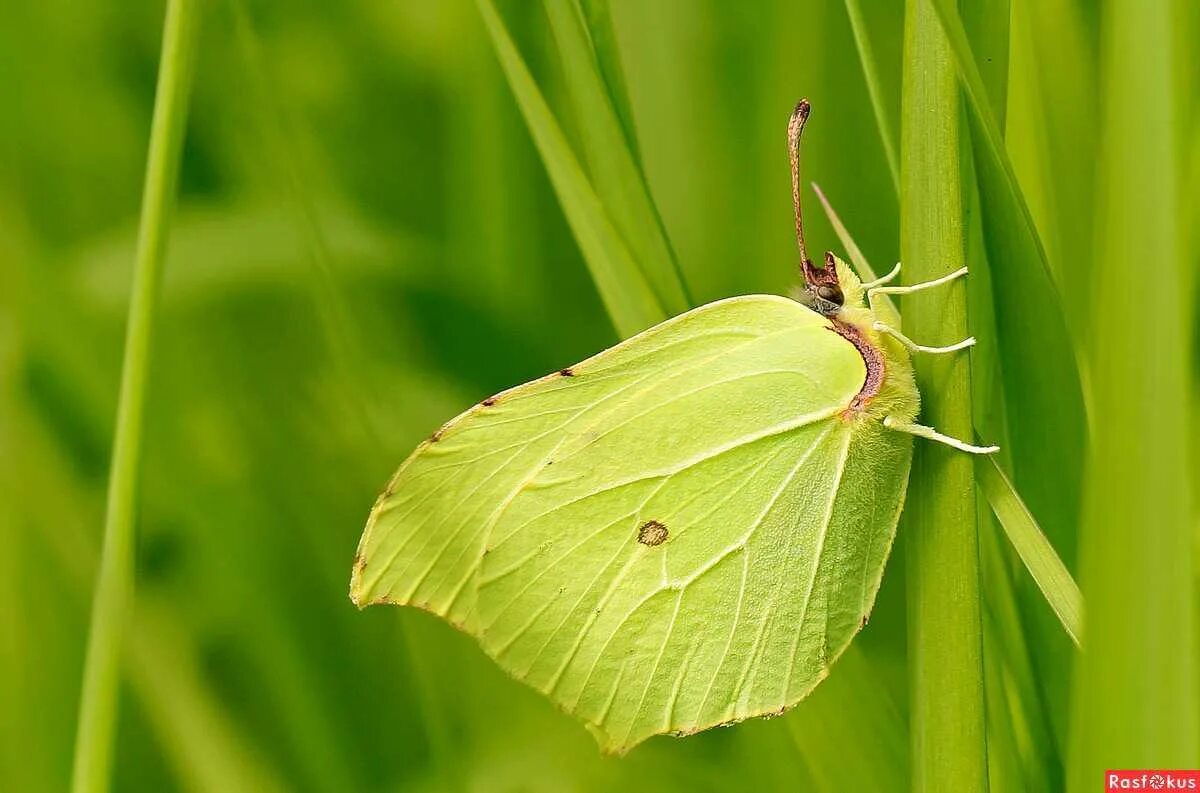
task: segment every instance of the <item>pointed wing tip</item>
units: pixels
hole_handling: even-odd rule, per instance
[[[378,605],[413,605],[395,599],[385,594],[381,595],[375,594],[373,589],[364,586],[356,577],[352,577],[349,594],[349,599],[358,610],[364,610],[368,607]]]
[[[349,591],[349,598],[353,605],[360,611],[372,604],[362,591],[357,574],[353,574],[351,579]]]
[[[363,580],[363,572],[368,564],[366,558],[360,551],[355,557],[352,566],[349,590],[349,600],[360,610],[380,601],[371,597],[370,589]]]
[[[616,740],[614,736],[595,723],[579,719],[583,725],[594,738],[602,755],[607,758],[620,759],[634,749],[651,739],[660,737],[679,738],[686,738],[714,728],[732,726],[748,718],[777,716],[785,709],[778,709],[768,713],[758,714],[754,717],[735,718],[706,725],[696,725],[684,727],[666,727],[652,733],[626,737],[624,741]]]

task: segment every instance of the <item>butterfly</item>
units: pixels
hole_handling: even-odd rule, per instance
[[[900,269],[867,284],[830,252],[815,266],[805,250],[800,207],[799,151],[810,105],[802,100],[788,122],[788,143],[803,286],[796,298],[756,294],[719,300],[674,317],[579,363],[485,399],[438,429],[402,464],[372,508],[352,569],[351,598],[359,607],[383,602],[432,611],[477,639],[483,650],[511,675],[543,693],[590,728],[604,750],[618,754],[656,734],[684,735],[744,719],[781,713],[813,690],[864,624],[874,604],[904,502],[915,435],[973,453],[993,453],[916,423],[920,402],[909,354],[915,352],[952,354],[973,344],[973,338],[945,348],[920,346],[899,332],[897,312],[878,296],[933,288],[965,275],[965,268],[931,282],[888,287]]]

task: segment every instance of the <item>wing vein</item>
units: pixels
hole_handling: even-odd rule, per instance
[[[734,543],[711,559],[708,564],[700,568],[690,576],[676,584],[682,586],[687,586],[706,573],[734,552],[745,547],[757,531],[762,521],[773,507],[782,493],[791,483],[798,471],[832,431],[831,427],[823,433],[804,451],[796,465],[785,479],[778,490],[771,497],[763,509],[751,524],[748,530]]]
[[[633,553],[604,593],[596,607],[589,615],[585,624],[581,629],[570,651],[560,666],[551,682],[549,691],[553,692],[557,687],[563,675],[576,655],[587,633],[613,594],[640,556],[638,553]],[[642,501],[638,510],[639,516],[643,508],[665,484],[665,480]],[[586,678],[581,692],[586,688],[587,679]],[[617,556],[624,550],[619,546]]]
[[[634,709],[629,726],[624,737],[623,743],[627,743],[635,728],[645,706],[646,698],[653,684],[663,657],[665,653],[677,621],[684,594],[681,589],[677,594],[674,609],[662,642],[642,693],[637,705]]]
[[[832,519],[838,493],[842,484],[851,442],[851,433],[847,432],[845,442],[839,455],[834,486],[825,512],[817,546],[815,550],[812,571],[807,587],[800,617],[789,653],[789,666],[784,681],[782,699],[785,705],[796,663],[796,656],[800,637],[803,632],[816,581],[824,556],[825,542]]]
[[[744,547],[741,548],[743,564],[741,581],[734,615],[726,641],[725,646],[720,655],[716,660],[714,672],[696,711],[697,720],[701,719],[705,707],[714,688],[717,679],[728,655],[741,618],[745,596],[749,570],[749,556]]]
[[[576,451],[576,453],[638,419],[688,397],[698,394],[715,387],[763,375],[774,374],[786,374],[801,375],[797,370],[781,369],[771,369],[751,372],[744,372],[732,377],[719,380],[709,381],[697,387],[681,393],[673,395],[668,399],[652,404],[642,411],[627,417],[613,426],[606,428],[604,432]],[[697,367],[689,367],[676,372],[661,382],[656,383],[656,387],[661,387],[662,383],[690,372]],[[764,335],[763,340],[770,337]]]
[[[586,689],[591,677],[594,672],[597,665],[608,647],[624,625],[633,615],[637,610],[641,608],[648,599],[659,592],[664,591],[661,589],[654,591],[646,598],[634,605],[632,609],[622,617],[622,618],[617,624],[616,628],[612,631],[601,645],[600,651],[593,660],[587,676],[581,689],[581,696],[583,690]],[[581,631],[580,635],[577,641],[576,651],[586,634],[591,628],[591,626],[594,622],[594,616],[585,627]],[[614,585],[606,595],[605,601],[600,604],[594,614],[598,614],[607,601],[608,594],[611,594],[615,585],[618,582],[614,582]],[[682,591],[692,579],[688,579],[687,583],[684,584],[673,584],[668,588],[677,588]],[[759,466],[759,470],[770,462],[770,457]],[[722,503],[734,494],[726,494],[721,503]],[[722,560],[719,560],[708,566],[708,569],[710,569]],[[628,566],[622,571],[621,576],[623,577],[628,570]],[[643,504],[643,507],[653,497],[653,493]],[[658,490],[665,486],[666,480],[659,486]],[[774,454],[779,454],[783,450],[777,450]],[[803,460],[797,465],[803,465]],[[719,508],[720,504],[713,508],[714,509]],[[636,555],[631,561],[637,559]],[[727,556],[730,554],[725,554],[722,556]]]
[[[575,498],[560,503],[542,512],[527,519],[510,533],[497,547],[516,535],[530,524],[546,517],[562,509],[572,506],[595,496],[613,491],[629,485],[657,478],[669,478],[730,452],[763,439],[785,434],[833,417],[841,408],[810,414],[775,425],[763,431],[747,434],[703,454],[697,455],[671,468],[657,470],[649,473],[607,484],[595,490],[591,490]]]
[[[814,451],[828,436],[832,429],[823,433],[820,439],[814,442],[793,468],[756,519],[742,542],[743,546],[753,535],[782,495],[791,485],[799,471]],[[763,619],[759,627],[751,654],[751,658],[748,662],[733,690],[735,695],[739,697],[754,659],[759,652],[759,648],[767,622],[767,618],[782,587],[783,577],[780,573],[779,581],[772,596],[771,602],[765,607]],[[717,672],[719,673],[722,661],[718,666]]]

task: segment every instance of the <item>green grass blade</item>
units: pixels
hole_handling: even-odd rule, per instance
[[[1070,637],[1077,645],[1082,631],[1082,597],[1076,583],[1009,480],[992,456],[976,461],[976,477],[994,511],[1004,527],[1006,535]],[[876,274],[819,187],[813,186],[829,220],[856,269],[867,279],[875,278]]]
[[[937,12],[954,57],[970,107],[979,120],[983,132],[982,139],[988,156],[1003,172],[1006,196],[1018,209],[1024,232],[1031,238],[1037,253],[1037,260],[1053,284],[1056,275],[1051,268],[1027,205],[1022,194],[1004,145],[1003,133],[984,83],[983,77],[973,55],[965,29],[953,3],[948,0],[929,0]]]
[[[1033,279],[1045,279],[1030,253],[1017,262],[1011,257],[1004,212],[995,212],[1000,171],[983,156],[978,118],[969,115],[975,144],[963,163],[977,188],[969,193],[968,217],[972,218],[968,254],[972,268],[970,288],[972,326],[981,343],[972,349],[977,434],[1004,446],[1004,462],[1022,476],[1022,483],[1063,548],[1073,550],[1079,478],[1079,455],[1066,455],[1056,441],[1059,428],[1045,419],[1066,404],[1059,399],[1057,377],[1074,365],[1062,320],[1053,290],[1045,290],[1031,299],[1051,303],[1039,311],[1050,316],[1065,367],[1040,350],[1041,330],[1015,324],[1018,319],[1034,322],[1034,314],[1013,313],[1012,301],[1030,302],[1021,269],[1034,270]],[[989,677],[989,686],[1002,685],[1001,691],[988,693],[1004,701],[1029,789],[1061,790],[1070,668],[1075,647],[1036,581],[1016,568],[1028,562],[1007,537],[993,555],[984,554],[985,609],[992,617],[993,648],[1005,659],[1005,674]],[[1009,75],[1022,56],[1021,7],[1014,9],[1008,0],[981,0],[961,7],[962,22],[998,123],[1006,132],[1006,147],[1017,166],[1012,132],[1035,124],[1019,73],[1010,82]],[[1005,530],[990,508],[983,516],[982,537],[999,540]],[[1020,175],[1025,198],[1047,181],[1027,165]],[[989,708],[989,730],[1003,731],[1001,710]],[[1015,441],[1007,429],[1013,422],[1027,432],[1040,425],[1036,436],[1022,435]],[[1033,389],[1024,386],[1029,378],[1048,385]],[[1062,427],[1077,429],[1082,420]],[[1019,404],[1015,420],[1010,405]],[[1046,460],[1046,446],[1056,460]],[[1031,210],[1046,207],[1030,201]]]
[[[82,692],[77,729],[72,782],[75,792],[108,790],[117,713],[120,652],[131,609],[134,572],[135,529],[134,522],[138,498],[146,386],[169,225],[174,205],[195,49],[198,3],[191,0],[171,0],[167,8],[151,132],[131,301],[128,316],[116,427],[111,460],[103,545],[84,666]]]
[[[641,156],[627,88],[616,40],[616,34],[608,0],[579,0],[600,70],[613,106],[620,120],[629,147],[640,170],[641,166]]]
[[[980,83],[986,96],[990,98],[998,127],[1002,129],[1006,121],[1005,108],[1008,90],[1007,85],[1011,45],[1010,36],[1012,10],[1010,0],[981,0],[964,7],[961,18],[974,63],[978,64]]]
[[[1032,655],[1031,646],[1038,640],[1028,635],[1015,580],[1022,573],[1010,564],[1013,553],[987,503],[983,501],[981,505],[980,535],[984,590],[984,641],[988,704],[989,772],[996,790],[1058,791],[1063,789],[1061,751],[1051,732],[1049,720],[1045,716],[1046,707],[1042,677],[1045,670]],[[1000,767],[1005,761],[992,752],[993,741],[1003,744],[1008,741],[1009,767]],[[1022,784],[998,783],[998,777],[1011,777],[1020,774]]]
[[[821,790],[898,791],[907,789],[908,759],[903,713],[883,679],[879,669],[855,641],[839,659],[830,675],[803,704],[786,714],[783,720],[799,754]]]
[[[1082,636],[1083,618],[1083,599],[1079,588],[994,457],[977,458],[975,468],[977,480],[1010,542],[1070,637],[1078,645]]]
[[[665,318],[667,312],[621,238],[571,149],[561,129],[504,25],[492,0],[477,0],[477,4],[503,70],[545,164],[552,184],[606,308],[619,335],[627,337]]]
[[[641,268],[663,307],[670,314],[682,313],[692,304],[684,287],[682,277],[634,153],[631,142],[619,116],[588,34],[574,0],[545,0],[545,7],[563,64],[568,92],[575,113],[590,174],[597,195],[637,265]]]
[[[1093,240],[1088,232],[1093,214],[1098,126],[1095,119],[1096,75],[1095,55],[1084,3],[1073,0],[1046,0],[1035,4],[1023,3],[1014,8],[1014,85],[1023,99],[1022,110],[1007,130],[1009,148],[1028,193],[1040,188],[1043,194],[1040,202],[1043,215],[1037,215],[1038,200],[1027,194],[1038,220],[1049,259],[1062,284],[1078,284],[1088,278]],[[1078,338],[1086,337],[1087,301],[1068,301],[1062,308]],[[1041,167],[1027,179],[1020,163],[1015,139],[1024,126],[1031,156],[1039,159]],[[1024,58],[1018,57],[1018,50],[1028,51]]]
[[[967,455],[945,447],[917,442],[905,514],[908,558],[908,608],[911,718],[913,734],[913,788],[917,790],[988,790],[979,562],[973,466]],[[908,283],[932,279],[963,266],[965,246],[960,185],[958,92],[949,45],[927,0],[909,0],[906,13],[901,150],[901,250]],[[972,425],[971,388],[968,356],[918,356],[914,363],[924,403],[924,421],[951,435],[969,437]],[[943,288],[914,294],[904,309],[904,333],[927,344],[945,344],[968,336],[965,284],[959,282]]]
[[[610,101],[620,120],[626,136],[626,141],[645,191],[650,198],[650,206],[658,232],[667,248],[673,271],[679,281],[679,288],[690,307],[696,305],[690,286],[668,234],[657,202],[653,200],[642,159],[640,146],[633,117],[632,105],[628,92],[608,0],[581,0],[585,20],[595,51],[597,60],[607,88]]]
[[[1082,629],[1082,598],[1079,588],[1012,484],[992,456],[976,462],[976,476],[993,510],[1001,521],[1009,540],[1070,637],[1078,645]],[[855,267],[864,279],[874,279],[877,274],[820,188],[814,184],[814,189],[830,223]],[[880,306],[886,305],[894,318],[900,318],[889,297],[881,296]]]
[[[997,349],[1004,374],[1005,412],[1010,425],[1010,446],[1015,482],[1025,501],[1069,565],[1074,559],[1086,426],[1083,379],[1078,354],[1067,325],[1060,295],[1054,285],[1045,253],[1005,151],[1002,134],[960,18],[950,2],[932,0],[953,51],[970,110],[972,138],[981,205],[981,215],[997,323]],[[1043,442],[1047,428],[1053,428],[1053,443]]]
[[[880,139],[894,187],[898,194],[900,187],[900,177],[899,160],[896,149],[894,128],[887,111],[878,66],[858,0],[843,0],[851,26],[855,43],[876,122],[878,127]]]
[[[1200,727],[1197,710],[1196,585],[1192,542],[1195,523],[1189,439],[1194,385],[1188,378],[1191,293],[1179,244],[1177,193],[1179,168],[1172,84],[1174,62],[1172,4],[1116,0],[1106,4],[1102,22],[1101,143],[1097,201],[1090,350],[1093,370],[1094,419],[1081,538],[1081,578],[1088,605],[1085,648],[1076,665],[1070,790],[1094,790],[1105,768],[1195,768],[1200,762]],[[1130,268],[1143,268],[1153,284],[1127,322]]]

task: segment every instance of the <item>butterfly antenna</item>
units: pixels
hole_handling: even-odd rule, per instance
[[[800,169],[800,143],[802,133],[810,112],[810,105],[807,99],[801,99],[796,106],[791,115],[788,126],[788,147],[792,181],[792,192],[797,243],[801,260],[801,269],[806,272],[811,266],[811,261],[808,256],[805,244],[802,222]]]

